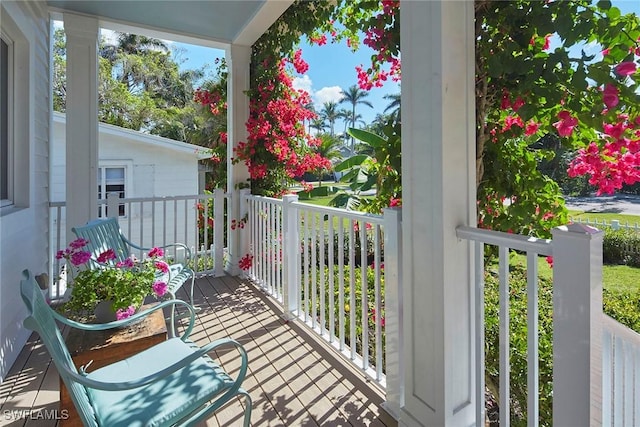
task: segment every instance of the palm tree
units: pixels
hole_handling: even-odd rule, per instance
[[[312,151],[329,160],[330,160],[333,165],[334,161],[342,158],[342,155],[340,151],[340,148],[342,144],[337,137],[326,133],[322,133],[317,136],[321,142],[319,145],[312,147]],[[319,186],[323,185],[322,184],[322,178],[323,172],[321,171],[318,175],[319,182]]]
[[[348,88],[346,92],[343,92],[344,98],[339,102],[344,103],[348,103],[352,105],[351,118],[352,118],[351,125],[353,127],[355,127],[356,121],[356,106],[359,104],[363,104],[373,108],[373,106],[370,101],[364,99],[369,96],[369,92],[362,90],[356,85],[353,85]],[[352,137],[351,142],[351,148],[353,151],[354,140]]]
[[[337,109],[337,102],[327,102],[323,104],[320,114],[323,119],[324,120],[329,122],[330,134],[331,136],[335,135],[335,122],[339,117]]]
[[[311,112],[316,113],[315,107],[313,102],[309,102],[303,106],[303,108]],[[313,119],[310,119],[307,124],[307,131],[309,134],[312,126]],[[303,125],[304,127],[304,122]]]
[[[320,118],[317,118],[310,121],[309,126],[309,130],[312,129],[316,129],[319,133],[324,132],[327,126],[326,125],[324,119]]]
[[[396,120],[400,120],[401,116],[401,93],[397,93],[393,94],[387,94],[382,97],[391,101],[384,110],[384,113],[388,113],[392,117],[396,119]]]

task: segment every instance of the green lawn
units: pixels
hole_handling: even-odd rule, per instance
[[[632,215],[615,213],[603,213],[587,212],[576,210],[569,210],[568,213],[569,217],[576,219],[595,221],[602,222],[604,219],[608,224],[613,220],[619,220],[621,224],[626,224],[627,222],[631,225],[635,225],[636,223],[640,223],[640,217],[636,215]]]

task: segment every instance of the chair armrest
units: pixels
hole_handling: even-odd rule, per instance
[[[246,374],[248,361],[246,352],[242,345],[233,339],[226,338],[212,342],[177,362],[170,365],[150,375],[132,380],[124,381],[110,381],[108,382],[95,380],[64,368],[66,375],[86,387],[110,391],[125,390],[141,387],[168,376],[207,354],[208,353],[221,346],[230,344],[236,348],[240,354],[242,361],[242,365],[234,384],[227,392],[233,394],[238,390]]]
[[[193,307],[185,301],[175,299],[173,300],[167,300],[135,314],[132,316],[122,320],[99,324],[90,324],[78,322],[65,317],[56,311],[51,309],[52,314],[54,318],[64,324],[77,329],[91,331],[106,330],[126,326],[150,314],[155,311],[170,305],[182,305],[188,308],[189,312],[189,325],[179,338],[183,341],[187,340],[194,326],[195,320],[195,311]],[[172,333],[173,331],[173,324],[172,326]]]
[[[185,264],[191,260],[191,251],[188,246],[182,243],[173,243],[162,246],[155,246],[162,249],[173,247],[179,248],[183,248],[185,252]],[[122,234],[121,237],[127,245],[135,249],[143,251],[147,251],[153,248],[151,247],[145,247],[135,244],[124,236]]]

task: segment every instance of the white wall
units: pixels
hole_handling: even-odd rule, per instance
[[[16,45],[14,49],[18,67],[15,71],[15,80],[13,86],[15,93],[14,116],[14,139],[17,143],[14,155],[16,181],[15,186],[15,206],[0,210],[0,383],[4,379],[31,332],[21,326],[26,313],[19,291],[22,269],[29,268],[35,275],[47,271],[48,237],[49,131],[50,127],[49,110],[50,103],[49,66],[49,20],[45,2],[7,1],[1,3],[2,31],[10,31]]]
[[[134,198],[191,195],[198,195],[198,158],[195,147],[158,137],[140,134],[110,125],[99,124],[99,166],[122,166],[126,167],[125,178],[125,198]],[[65,201],[65,150],[66,132],[63,114],[54,113],[52,160],[52,178],[51,197],[53,201]],[[145,236],[150,236],[152,229],[157,236],[161,236],[164,230],[163,221],[151,222],[152,212],[148,204],[142,214],[136,206],[119,219],[121,228],[134,242],[147,246],[160,244],[159,239],[139,241],[141,226]],[[195,209],[189,208],[187,214],[181,208],[175,216],[172,205],[165,218],[168,223],[179,222],[180,230],[184,230],[184,222],[187,221],[188,234],[194,241],[189,242],[180,237],[181,243],[195,244]],[[70,240],[63,235],[67,225],[61,220],[61,241],[63,247]],[[156,218],[163,216],[158,205],[155,214]],[[167,242],[174,242],[169,236]]]

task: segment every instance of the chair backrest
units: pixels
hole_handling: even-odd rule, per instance
[[[97,426],[94,411],[92,407],[85,387],[73,379],[69,374],[78,372],[72,360],[60,331],[51,312],[52,309],[48,306],[36,281],[28,270],[23,271],[24,278],[21,282],[21,295],[29,313],[24,322],[24,327],[38,332],[42,341],[47,348],[55,364],[59,374],[64,382],[78,412],[85,426]]]
[[[123,261],[131,255],[131,249],[121,232],[117,218],[113,218],[91,220],[86,225],[72,228],[73,233],[79,238],[83,238],[89,242],[87,246],[88,250],[91,254],[93,259],[97,259],[99,255],[109,249],[114,249],[116,256],[114,263]]]

